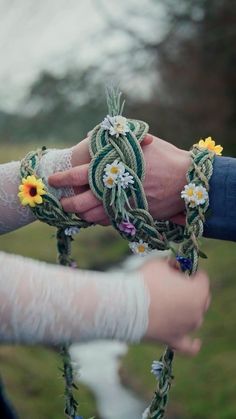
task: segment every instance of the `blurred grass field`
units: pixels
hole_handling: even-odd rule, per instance
[[[170,414],[179,419],[236,419],[236,307],[235,303],[236,289],[236,246],[232,243],[204,240],[204,249],[209,259],[200,263],[210,273],[212,288],[212,304],[200,334],[203,339],[203,347],[199,356],[193,359],[182,358],[177,356],[175,362],[175,380],[171,393]],[[42,348],[4,347],[0,348],[0,371],[7,385],[8,391],[20,414],[20,418],[39,419],[58,419],[63,417],[63,386],[58,369],[60,362],[57,355],[49,349]],[[95,227],[80,233],[73,246],[73,252],[81,268],[102,270],[122,260],[127,253],[127,244],[110,229]],[[55,239],[51,228],[37,222],[31,225],[9,234],[0,237],[0,249],[8,252],[20,254],[37,259],[54,262],[56,258]],[[132,387],[143,397],[149,400],[155,387],[155,380],[150,373],[150,365],[153,359],[158,359],[162,349],[156,345],[141,345],[131,347],[122,364],[121,375],[124,383]],[[95,402],[92,396],[84,387],[80,386],[81,413],[86,417],[96,412]],[[28,145],[22,148],[13,147],[7,149],[0,146],[0,163],[18,158],[32,148]]]

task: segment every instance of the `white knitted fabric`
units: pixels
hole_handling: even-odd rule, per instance
[[[145,334],[148,324],[149,293],[140,274],[135,272],[102,273],[76,270],[48,264],[0,252],[0,341],[5,342],[56,344],[66,342],[77,342],[103,338],[114,338],[132,342],[140,340]],[[20,162],[13,162],[0,165],[0,234],[8,232],[34,221],[34,217],[28,207],[22,207],[17,196],[20,179],[19,172]],[[71,150],[52,150],[42,159],[38,174],[46,182],[49,175],[54,172],[69,169],[71,165]],[[74,191],[67,189],[58,191],[50,189],[59,198],[63,195],[69,195]]]

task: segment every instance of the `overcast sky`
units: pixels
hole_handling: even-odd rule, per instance
[[[126,34],[116,30],[103,34],[107,24],[101,3],[116,22],[121,22],[139,31],[142,37],[155,38],[162,33],[163,10],[160,6],[160,22],[150,20],[147,28],[147,20],[141,18],[153,7],[153,0],[55,0],[0,0],[0,94],[0,108],[13,109],[42,70],[48,70],[52,72],[61,74],[67,70],[80,66],[84,67],[100,62],[106,58],[110,52],[118,55],[125,49],[130,47],[131,40]],[[140,10],[140,20],[133,20],[131,11],[136,9]],[[103,36],[99,37],[102,32]]]

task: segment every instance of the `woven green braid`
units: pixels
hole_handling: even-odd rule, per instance
[[[90,135],[90,153],[92,158],[89,170],[89,178],[90,188],[98,199],[102,201],[106,212],[115,228],[119,231],[123,238],[127,239],[127,235],[119,230],[119,225],[123,218],[122,204],[126,207],[125,212],[128,216],[129,221],[134,225],[136,232],[134,237],[129,237],[130,242],[142,240],[147,243],[151,249],[165,250],[170,249],[176,254],[170,242],[181,243],[177,253],[193,262],[192,266],[187,273],[191,274],[197,271],[198,260],[201,253],[198,242],[203,233],[203,225],[209,204],[208,200],[203,204],[194,208],[186,207],[187,213],[185,229],[168,221],[155,221],[148,211],[148,206],[142,183],[145,175],[145,167],[143,155],[140,145],[148,131],[148,125],[142,121],[130,119],[127,122],[130,130],[123,135],[113,136],[100,124],[95,127]],[[65,235],[65,228],[73,226],[87,228],[90,224],[82,220],[74,214],[68,214],[64,212],[59,201],[48,190],[43,197],[43,204],[37,205],[32,210],[37,218],[50,225],[57,227],[57,244],[60,264],[72,267],[72,260],[70,256],[72,238]],[[173,377],[172,368],[174,353],[171,348],[167,348],[160,360],[163,366],[162,372],[152,401],[148,409],[148,419],[162,419],[165,413]],[[104,171],[107,164],[113,163],[116,159],[124,164],[126,171],[133,177],[134,183],[128,190],[119,209],[115,204],[114,190],[105,187],[103,180]],[[214,154],[195,145],[191,151],[192,163],[187,175],[187,182],[206,187],[209,191],[209,182],[213,169],[212,165]],[[77,403],[73,395],[74,383],[68,347],[62,347],[63,358],[63,373],[66,383],[65,391],[66,403],[65,412],[68,418],[72,419],[76,418]],[[44,149],[29,153],[22,162],[21,169],[21,176],[25,178],[30,175],[36,175],[40,159],[48,151]],[[120,102],[122,94],[112,89],[107,92],[108,107],[110,116],[122,115],[124,104]]]
[[[204,228],[205,217],[209,206],[209,199],[207,199],[204,204],[192,208],[188,206],[186,208],[186,225],[184,233],[185,240],[180,247],[179,254],[183,255],[187,258],[191,259],[193,265],[189,273],[190,274],[197,272],[199,257],[202,253],[200,252],[198,240],[202,237]],[[201,148],[196,145],[192,147],[191,153],[192,163],[187,174],[187,179],[188,183],[193,183],[197,186],[204,186],[209,193],[209,184],[213,171],[213,161],[216,153]]]
[[[82,220],[74,214],[65,213],[60,203],[45,187],[46,193],[43,197],[43,203],[32,208],[31,208],[35,216],[41,221],[57,228],[57,238],[58,262],[62,265],[70,267],[73,267],[73,261],[71,257],[71,244],[72,238],[64,233],[67,227],[74,227],[85,228],[92,224],[90,224]],[[65,382],[65,389],[64,393],[65,397],[65,414],[68,419],[75,419],[78,415],[78,403],[74,397],[73,390],[77,388],[74,382],[72,365],[69,350],[69,343],[61,347],[61,353],[63,364],[63,375]],[[42,149],[28,153],[21,163],[20,173],[22,178],[27,178],[27,176],[34,175],[37,177],[37,172],[41,158],[47,153],[47,151],[44,146]]]
[[[58,199],[48,191],[46,189],[46,194],[43,199],[43,203],[32,208],[32,210],[35,215],[39,220],[52,226],[58,228],[76,227],[83,228],[87,227],[91,224],[84,221],[74,214],[66,213],[63,209]],[[27,176],[34,175],[37,177],[37,172],[41,158],[48,152],[44,147],[36,151],[32,151],[27,154],[21,163],[20,173],[22,178],[26,178]]]
[[[129,132],[118,137],[113,136],[99,124],[90,132],[90,149],[91,161],[89,171],[89,183],[91,189],[98,199],[102,201],[106,212],[112,224],[119,232],[123,238],[127,239],[127,235],[120,231],[118,227],[123,218],[122,211],[117,211],[115,204],[111,204],[113,191],[105,186],[103,180],[104,171],[107,164],[111,164],[117,159],[123,163],[125,168],[133,178],[134,182],[133,187],[129,189],[128,196],[132,201],[132,209],[127,202],[127,209],[130,222],[136,227],[136,234],[131,241],[137,241],[142,240],[148,243],[151,249],[165,250],[169,249],[169,241],[180,242],[183,238],[183,228],[167,221],[158,222],[153,219],[148,210],[148,205],[142,183],[145,175],[145,162],[140,144],[147,134],[149,127],[145,122],[132,119],[128,119]],[[121,115],[124,103],[120,107],[120,94],[111,89],[107,94],[109,113],[110,116],[114,116]]]
[[[207,211],[209,207],[209,199],[207,199],[204,204],[191,208],[190,206],[186,206],[186,224],[184,232],[184,240],[178,250],[178,254],[192,261],[192,267],[187,273],[190,275],[196,273],[198,266],[199,256],[204,256],[200,250],[198,240],[203,236],[203,228]],[[158,383],[156,391],[152,401],[149,407],[149,411],[147,419],[161,419],[164,417],[168,401],[169,392],[173,378],[172,369],[174,354],[172,349],[167,347],[163,355],[161,356],[160,361],[163,365],[162,373]],[[213,162],[215,154],[209,150],[200,148],[197,144],[192,149],[190,154],[192,159],[192,162],[187,174],[187,183],[193,183],[197,186],[204,186],[209,193],[209,184],[213,171]]]

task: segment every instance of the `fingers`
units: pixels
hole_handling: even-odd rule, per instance
[[[147,134],[143,140],[141,144],[143,146],[150,145],[153,141],[153,136],[151,134]]]
[[[173,349],[178,351],[185,355],[194,356],[200,351],[201,347],[201,340],[199,339],[193,339],[188,336],[184,336],[184,337],[180,339],[175,342],[174,343]]]
[[[88,191],[81,193],[83,194],[73,196],[69,198],[63,198],[61,201],[63,208],[66,212],[71,212],[75,213],[82,214],[90,210],[99,206],[101,206],[100,202],[93,194],[89,189]],[[105,218],[103,213],[102,219]]]
[[[186,223],[186,217],[184,213],[179,213],[181,214],[178,214],[170,218],[170,222],[171,221],[176,224],[184,226]]]
[[[103,223],[101,222],[106,223],[101,225],[109,225],[109,220],[106,215],[106,214],[102,205],[100,205],[96,207],[92,209],[91,209],[84,213],[80,213],[81,218],[86,221],[95,223],[99,224]]]
[[[89,165],[88,164],[84,164],[84,165],[79,166],[71,169],[67,171],[57,173],[50,176],[48,180],[49,184],[50,185],[56,188],[64,187],[69,186],[82,186],[88,184],[88,169]]]

